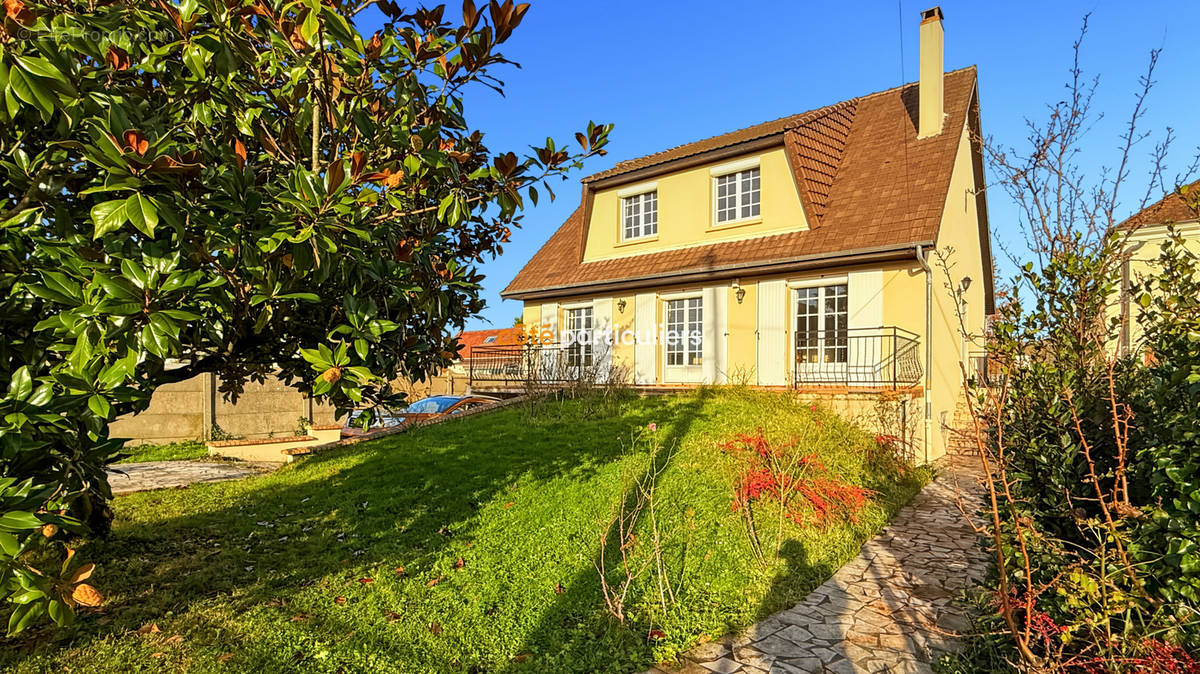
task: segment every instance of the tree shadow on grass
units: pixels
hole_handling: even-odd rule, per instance
[[[606,541],[605,558],[610,565],[620,558],[620,536],[614,520],[605,528],[597,529],[595,537],[584,541],[591,558],[589,564],[578,569],[574,577],[562,584],[562,591],[552,606],[543,612],[539,623],[526,635],[522,653],[534,655],[531,660],[506,668],[522,671],[549,671],[546,666],[552,666],[554,671],[609,671],[616,664],[642,659],[646,647],[645,639],[634,634],[614,618],[605,614],[605,601],[599,578],[600,550],[596,541]],[[662,448],[637,478],[629,483],[619,498],[625,509],[632,508],[637,500],[639,485],[648,487],[666,473],[679,445],[702,414],[706,403],[713,395],[712,389],[701,388],[687,396],[681,404],[671,409],[669,418],[648,419],[664,427],[663,434],[656,439]],[[635,586],[626,600],[629,606],[636,601],[640,586]],[[556,664],[546,663],[545,656],[550,656]],[[644,530],[644,523],[637,528]]]
[[[383,582],[401,565],[407,582],[423,584],[455,571],[446,563],[468,546],[479,525],[479,510],[496,501],[503,503],[515,483],[568,476],[574,480],[588,480],[623,453],[618,439],[634,428],[660,419],[668,400],[648,399],[609,417],[532,422],[518,409],[502,410],[318,456],[265,477],[127,497],[141,509],[161,507],[162,517],[140,515],[138,524],[118,521],[113,537],[86,545],[83,555],[98,565],[97,579],[111,599],[100,619],[90,615],[72,630],[4,643],[11,654],[20,655],[62,647],[80,647],[127,634],[153,621],[179,621],[173,629],[189,630],[190,643],[227,649],[232,627],[219,617],[275,612],[280,622],[312,614],[284,628],[335,635],[362,629],[360,614],[286,604],[286,597],[300,588],[329,585],[329,599],[361,589],[355,575],[372,572]],[[308,669],[302,654],[284,648],[273,653],[261,650],[241,666],[275,670]],[[394,641],[400,661],[421,657],[420,669],[460,669],[463,665],[452,652],[439,654]],[[120,499],[116,505],[119,520],[124,518]],[[212,605],[223,607],[213,618]],[[385,621],[382,609],[374,619]]]

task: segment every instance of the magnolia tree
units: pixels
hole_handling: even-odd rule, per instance
[[[460,21],[447,21],[442,7],[405,12],[394,3],[327,0],[114,0],[4,0],[0,54],[0,392],[0,589],[13,605],[8,629],[18,631],[45,613],[62,625],[79,605],[101,601],[87,581],[92,567],[71,561],[72,537],[108,527],[106,465],[121,447],[107,432],[114,417],[146,408],[156,387],[204,373],[218,373],[225,393],[235,397],[245,382],[274,375],[343,409],[387,401],[395,376],[418,378],[449,363],[459,349],[453,334],[483,306],[477,262],[500,253],[523,208],[589,155],[602,154],[610,127],[590,124],[566,148],[549,139],[526,155],[491,149],[466,117],[462,92],[475,83],[501,91],[495,70],[510,63],[497,49],[520,23],[528,5],[464,3]],[[380,32],[365,38],[354,25],[355,14],[373,3],[387,19]]]

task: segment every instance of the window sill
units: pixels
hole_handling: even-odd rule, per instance
[[[707,231],[716,231],[757,224],[761,224],[763,220],[761,215],[752,217],[723,222],[718,224],[711,224]]]
[[[658,234],[652,236],[635,238],[635,239],[622,240],[615,244],[615,247],[622,247],[633,246],[638,244],[654,242],[659,240]]]

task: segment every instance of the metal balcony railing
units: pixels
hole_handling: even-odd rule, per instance
[[[866,328],[802,331],[796,332],[794,342],[794,382],[796,386],[854,386],[895,389],[920,384],[923,372],[918,334],[893,326],[882,326],[877,328]]]
[[[591,366],[593,358],[590,351],[578,345],[569,346],[554,343],[550,344],[505,345],[475,347],[467,361],[470,385],[476,387],[483,385],[502,388],[561,384],[573,380],[580,369]]]
[[[967,369],[968,385],[975,387],[998,388],[1004,384],[1004,372],[998,361],[994,359],[985,351],[973,351],[968,354]]]

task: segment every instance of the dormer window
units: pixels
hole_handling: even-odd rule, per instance
[[[744,170],[716,176],[714,185],[715,205],[714,222],[719,225],[760,217],[760,170],[756,167]]]
[[[621,197],[623,231],[622,238],[626,241],[656,236],[658,231],[657,190],[653,190]]]

